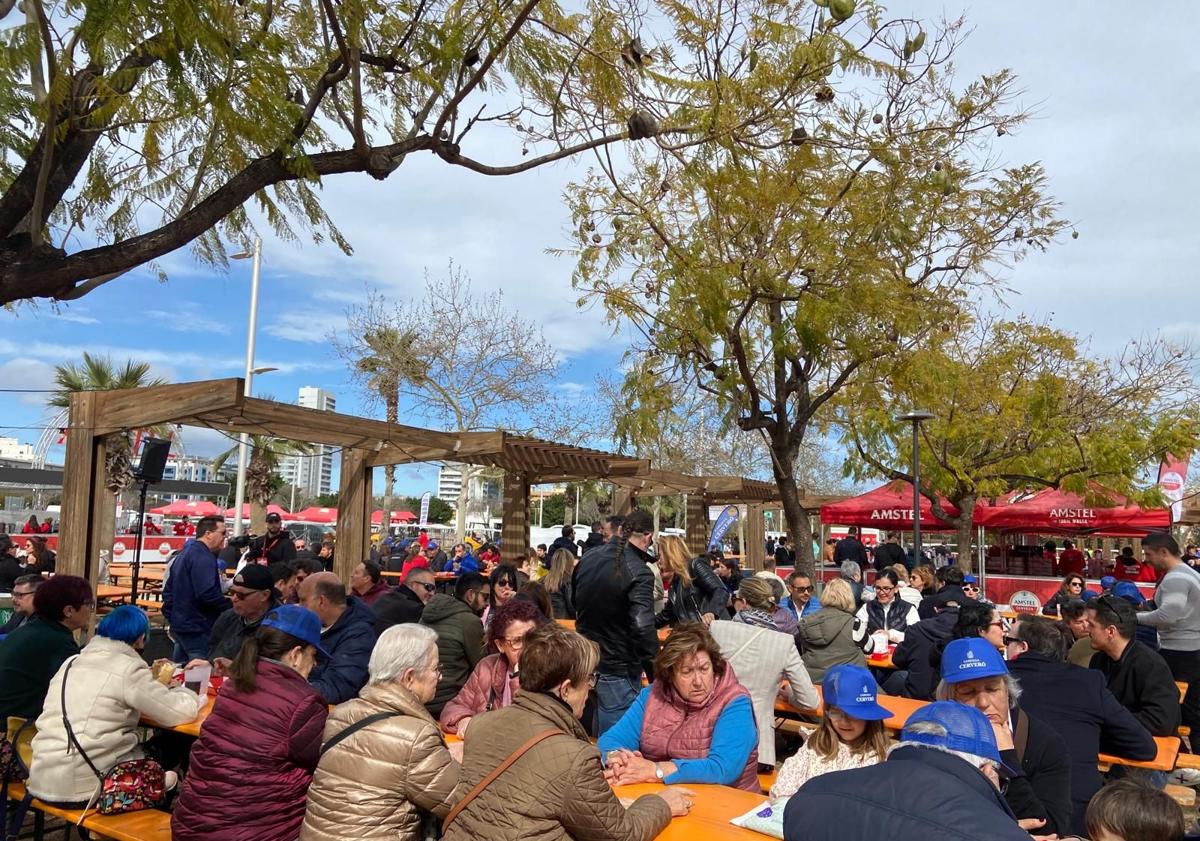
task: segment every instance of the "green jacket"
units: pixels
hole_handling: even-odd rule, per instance
[[[462,601],[448,594],[439,593],[424,607],[421,617],[421,623],[435,630],[438,636],[437,643],[442,674],[433,700],[425,705],[435,719],[447,703],[456,696],[471,674],[474,668],[485,655],[484,631],[481,619]]]
[[[71,631],[58,622],[49,621],[40,616],[35,616],[0,643],[0,723],[10,715],[35,720],[41,713],[49,684],[63,663],[80,651]]]

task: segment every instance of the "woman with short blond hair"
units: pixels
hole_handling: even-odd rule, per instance
[[[810,677],[814,683],[822,681],[826,670],[832,666],[847,663],[866,667],[866,660],[863,651],[855,640],[860,624],[855,615],[855,600],[848,581],[838,578],[827,583],[820,597],[822,608],[815,613],[801,619],[797,631],[797,636]]]

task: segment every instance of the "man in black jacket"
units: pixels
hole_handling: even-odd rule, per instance
[[[572,584],[579,633],[597,643],[600,649],[597,685],[598,736],[613,726],[633,703],[641,689],[641,675],[653,676],[652,661],[659,649],[653,606],[653,576],[648,565],[655,561],[647,551],[652,541],[653,525],[649,514],[639,510],[626,517],[620,537],[587,553],[574,568]]]
[[[907,697],[923,700],[932,700],[938,682],[942,648],[952,637],[958,621],[958,607],[947,607],[935,616],[921,621],[906,629],[904,639],[893,652],[892,662],[897,670],[906,670],[902,686],[896,686],[890,680],[885,684],[884,691],[893,694],[900,692]]]
[[[977,708],[991,723],[1002,759],[1007,766],[1021,773],[1010,780],[1003,796],[1022,826],[1038,836],[1066,834],[1071,815],[1070,762],[1065,741],[1047,725],[1014,706],[1021,690],[1019,683],[1010,674],[998,650],[989,641],[977,636],[964,636],[947,643],[942,657],[941,678],[936,694],[938,700],[956,701]]]
[[[590,531],[582,546],[581,554],[599,546],[604,544],[606,540],[603,529],[603,521],[598,520],[592,523]]]
[[[888,534],[886,542],[876,547],[874,555],[874,566],[877,571],[881,571],[898,563],[906,565],[906,554],[899,544],[899,535],[895,531]]]
[[[269,568],[258,564],[248,564],[235,575],[228,593],[233,605],[218,617],[211,633],[208,658],[213,664],[218,675],[223,675],[247,638],[254,635],[268,612],[282,603],[274,587],[274,577]]]
[[[849,527],[847,536],[836,544],[834,552],[834,563],[840,566],[844,561],[852,561],[858,564],[861,570],[869,567],[869,560],[865,547],[859,539],[859,531],[857,527]]]
[[[543,567],[549,568],[552,559],[555,552],[561,549],[565,549],[573,556],[577,558],[579,557],[578,547],[574,539],[574,528],[568,525],[562,527],[561,536],[555,539],[550,546],[542,563]]]
[[[431,601],[436,591],[436,581],[434,572],[427,568],[412,568],[400,586],[381,596],[372,607],[376,617],[375,632],[377,636],[393,625],[407,623],[416,623],[420,621],[424,607]]]
[[[1156,757],[1157,747],[1151,734],[1109,691],[1100,672],[1081,668],[1065,662],[1067,639],[1056,623],[1041,616],[1022,616],[1005,637],[1010,673],[1020,681],[1022,692],[1019,707],[1057,731],[1064,738],[1071,761],[1072,816],[1068,831],[1086,836],[1085,815],[1088,802],[1103,783],[1096,765],[1099,753],[1103,752],[1133,760],[1146,761]]]
[[[918,616],[922,619],[931,618],[940,610],[948,606],[960,606],[975,600],[965,594],[962,587],[964,580],[964,572],[956,565],[952,564],[938,568],[936,574],[938,585],[938,589],[936,593],[923,599],[918,607]]]
[[[297,551],[290,533],[282,529],[281,516],[277,513],[269,513],[266,517],[266,533],[251,541],[248,561],[258,561],[265,557],[267,564],[282,562],[290,562],[296,558]]]
[[[1092,645],[1096,652],[1091,659],[1090,668],[1101,672],[1105,677],[1108,688],[1121,704],[1126,707],[1151,734],[1157,736],[1173,736],[1180,725],[1180,696],[1169,667],[1162,656],[1134,638],[1138,624],[1134,608],[1123,599],[1110,595],[1099,597],[1088,602],[1086,608]]]

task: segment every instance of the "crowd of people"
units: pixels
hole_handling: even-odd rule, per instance
[[[819,588],[808,574],[749,573],[719,551],[694,556],[681,538],[656,535],[649,514],[638,511],[597,524],[591,546],[579,547],[570,533],[509,563],[488,549],[457,544],[439,566],[436,541],[412,539],[396,560],[387,552],[354,565],[348,585],[326,566],[334,551],[303,555],[276,520],[264,536],[238,548],[231,576],[225,522],[202,517],[165,576],[162,609],[177,668],[210,669],[220,688],[195,740],[170,728],[196,719],[204,698],[171,682],[172,665],[143,658],[151,623],[136,606],[118,606],[94,624],[95,597],[87,580],[25,565],[11,578],[16,614],[0,635],[0,715],[35,730],[26,790],[43,802],[74,808],[94,803],[104,769],[128,762],[150,762],[163,773],[174,838],[303,841],[371,838],[652,838],[714,785],[760,793],[766,773],[787,841],[876,837],[883,828],[897,841],[930,837],[1017,839],[1079,835],[1099,841],[1178,841],[1184,830],[1178,808],[1162,791],[1166,775],[1117,764],[1105,779],[1097,768],[1101,753],[1141,762],[1158,754],[1154,739],[1200,723],[1192,687],[1200,685],[1200,581],[1169,534],[1144,539],[1145,562],[1162,576],[1154,600],[1134,602],[1109,581],[1095,594],[1072,572],[1046,614],[1006,620],[957,566],[910,568],[899,554],[864,587],[864,557],[848,546],[837,576]],[[801,743],[774,728],[780,699],[807,717],[811,732]],[[885,694],[920,700],[894,740]],[[631,804],[619,801],[615,786],[663,783]],[[867,655],[892,649],[892,669],[881,668]],[[155,721],[154,737],[142,741],[142,719]],[[95,635],[80,649],[76,634],[95,625]],[[1190,684],[1182,704],[1175,680]]]

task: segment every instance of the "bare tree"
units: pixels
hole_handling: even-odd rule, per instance
[[[356,381],[371,395],[378,395],[377,371],[384,371],[396,384],[399,412],[416,422],[460,432],[499,428],[531,435],[536,428],[542,437],[576,438],[580,432],[571,414],[551,389],[559,372],[559,358],[537,324],[506,308],[502,293],[474,294],[467,272],[451,263],[444,278],[433,278],[427,271],[425,293],[420,300],[392,302],[373,292],[365,305],[349,308],[347,335],[332,337],[340,355],[350,364]],[[460,536],[465,532],[471,484],[486,468],[463,464],[456,524]],[[381,336],[403,337],[403,341],[371,342],[367,338]]]

